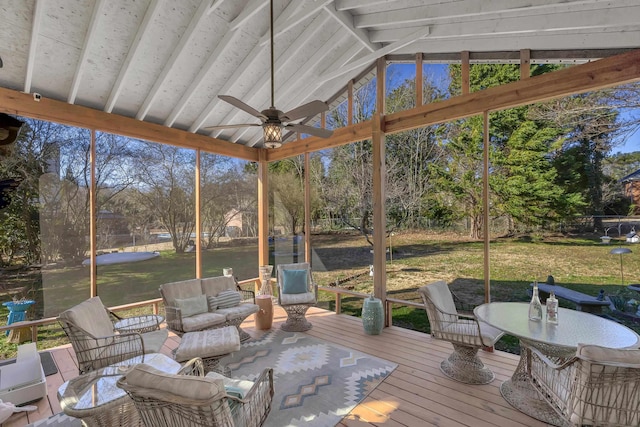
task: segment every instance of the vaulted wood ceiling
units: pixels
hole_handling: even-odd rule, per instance
[[[124,117],[179,130],[177,141],[187,141],[195,133],[205,136],[214,144],[235,143],[247,148],[262,146],[260,127],[209,133],[203,127],[228,123],[259,123],[256,119],[218,99],[219,94],[233,95],[260,111],[270,106],[269,0],[0,0],[0,54],[0,87],[29,94],[40,93],[44,100],[55,100],[110,114],[95,120]],[[316,98],[335,104],[348,81],[364,74],[378,58],[411,59],[420,51],[427,61],[448,62],[458,60],[462,51],[470,51],[472,61],[494,61],[517,60],[519,50],[530,49],[532,62],[561,61],[581,62],[617,51],[640,46],[640,2],[631,0],[275,0],[275,104],[283,112]]]

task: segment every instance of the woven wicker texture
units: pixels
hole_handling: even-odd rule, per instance
[[[272,369],[266,369],[243,398],[238,398],[222,393],[217,393],[210,395],[203,395],[196,398],[189,398],[166,389],[146,388],[131,384],[127,381],[127,377],[121,378],[118,382],[118,386],[125,390],[133,401],[145,426],[150,427],[201,426],[210,426],[229,427],[242,426],[250,427],[262,425],[271,408],[271,403],[273,395],[273,373]],[[198,377],[192,377],[195,383]],[[175,375],[174,378],[178,379],[180,375]],[[215,381],[206,377],[205,380]]]
[[[477,355],[479,349],[483,347],[492,347],[498,339],[502,336],[502,332],[485,324],[481,325],[474,316],[461,314],[457,312],[453,297],[447,284],[442,280],[419,288],[419,292],[422,297],[430,324],[432,337],[453,343],[454,352],[441,363],[441,369],[448,377],[464,383],[473,384],[486,384],[492,382],[495,376],[492,371],[485,367]]]
[[[240,325],[250,315],[256,312],[258,308],[255,304],[255,295],[253,291],[240,289],[233,278],[221,276],[201,279],[193,279],[179,282],[175,282],[161,285],[159,289],[164,304],[167,328],[181,337],[185,332],[193,332],[230,326],[237,327],[241,342],[250,339],[250,335],[241,329]],[[217,287],[237,291],[241,297],[241,310],[236,310],[237,306],[231,309],[221,309],[188,317],[183,315],[181,310],[176,303],[176,299],[196,297],[203,295],[215,296]],[[233,315],[229,316],[226,310],[233,310]]]
[[[117,321],[122,319],[114,316],[102,303],[99,297],[94,297],[79,304],[65,311],[59,315],[58,320],[70,341],[76,355],[80,374],[118,363],[131,358],[145,354],[158,352],[167,336],[167,332],[163,330],[149,332],[143,335],[137,332],[123,333],[115,333],[112,319]],[[145,345],[145,335],[154,338],[155,344],[151,346]]]
[[[306,331],[312,328],[312,324],[306,319],[306,311],[317,303],[317,286],[314,282],[312,276],[311,268],[309,263],[294,263],[292,264],[279,264],[277,267],[278,299],[279,304],[287,313],[287,320],[281,325],[281,329],[292,332],[299,332]],[[295,294],[287,301],[287,294],[283,293],[283,270],[307,270],[307,280],[308,292],[313,295],[304,301],[297,300],[299,295],[307,295],[305,294]]]
[[[607,360],[606,353],[621,351],[602,348],[603,361],[590,360],[580,355],[572,357],[549,357],[536,348],[531,348],[531,375],[534,386],[543,395],[545,399],[562,417],[566,424],[576,426],[586,425],[609,426],[640,426],[640,350],[621,350],[629,353],[629,362]]]

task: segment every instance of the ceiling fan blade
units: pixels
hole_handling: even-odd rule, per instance
[[[248,105],[242,101],[232,96],[226,95],[217,95],[220,99],[250,114],[263,120],[267,120],[268,118],[260,112]]]
[[[308,103],[293,109],[283,114],[279,119],[286,121],[294,121],[299,119],[317,115],[318,114],[329,110],[328,105],[324,102],[319,100],[315,100]]]
[[[210,126],[202,128],[202,129],[207,131],[218,130],[231,129],[247,127],[259,126],[263,126],[260,124],[227,124],[229,125],[224,125]]]
[[[322,128],[315,127],[299,124],[288,124],[284,127],[294,130],[297,132],[303,133],[323,138],[328,138],[332,136],[334,130],[330,130]]]

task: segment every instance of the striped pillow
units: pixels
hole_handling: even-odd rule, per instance
[[[233,307],[239,305],[242,298],[239,292],[231,290],[220,291],[216,298],[217,300],[217,308],[221,309],[224,308],[228,308]]]
[[[215,311],[218,307],[219,302],[218,301],[217,297],[211,296],[207,296],[208,307],[208,311],[211,312],[215,312]]]

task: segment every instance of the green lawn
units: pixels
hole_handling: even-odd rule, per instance
[[[611,255],[608,251],[620,244],[629,247],[633,252],[623,256],[625,284],[640,282],[640,245],[628,245],[620,239],[609,245],[602,245],[598,236],[556,236],[535,239],[523,238],[498,239],[492,242],[490,248],[491,292],[492,301],[527,301],[529,284],[535,279],[543,281],[549,274],[554,276],[557,284],[596,296],[600,289],[611,295],[621,294],[624,299],[640,298],[640,294],[621,286],[619,255]],[[393,261],[387,257],[387,289],[389,295],[399,299],[419,301],[416,289],[424,284],[437,280],[446,280],[456,293],[473,305],[484,301],[483,244],[449,233],[396,233],[393,244]],[[98,267],[98,292],[105,304],[111,306],[160,297],[157,288],[164,283],[195,277],[195,253],[177,254],[165,250],[159,258],[135,263]],[[340,286],[363,293],[372,293],[373,281],[367,272],[371,259],[370,248],[363,238],[354,233],[312,235],[314,278],[320,286],[329,286],[337,280],[355,276],[346,281]],[[38,310],[46,316],[51,316],[87,298],[89,294],[89,269],[85,267],[46,268],[42,272],[43,291]],[[257,243],[225,247],[203,252],[203,277],[221,275],[223,267],[232,267],[240,280],[258,276]],[[425,311],[404,307],[395,307],[393,324],[428,331]],[[363,302],[359,298],[344,298],[343,311],[358,316]],[[333,308],[334,294],[322,293],[320,306]],[[60,328],[42,328],[41,336],[56,335]],[[0,322],[6,322],[6,308],[0,307]],[[571,307],[571,303],[561,302],[562,306]]]

